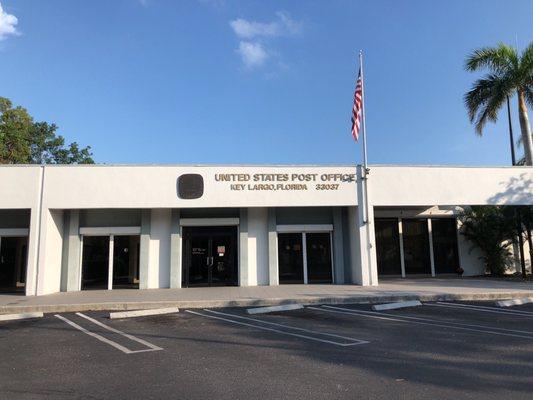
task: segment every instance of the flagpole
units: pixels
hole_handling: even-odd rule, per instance
[[[364,79],[363,60],[363,53],[360,49],[359,56],[360,71],[361,81],[361,100],[362,122],[362,131],[363,153],[363,169],[361,177],[363,181],[364,200],[363,209],[363,222],[365,225],[368,224],[368,189],[367,182],[369,171],[367,160],[366,128],[365,107]]]
[[[359,55],[359,59],[361,79],[362,109],[362,122],[363,156],[363,164],[365,175],[366,177],[367,169],[367,155],[366,134],[366,130],[365,107],[364,83],[363,59],[363,53],[360,49]]]

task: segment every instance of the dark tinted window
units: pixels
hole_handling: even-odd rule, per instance
[[[436,273],[455,273],[459,265],[457,245],[456,220],[453,218],[432,219],[432,232],[434,255],[435,269]]]
[[[401,275],[401,264],[400,251],[399,236],[398,219],[375,219],[375,226],[376,248],[377,257],[378,274],[383,275],[389,274],[397,275]]]
[[[402,221],[403,233],[404,255],[406,274],[431,274],[431,266],[429,248],[429,241],[427,219],[405,219]]]

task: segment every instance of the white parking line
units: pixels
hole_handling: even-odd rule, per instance
[[[424,303],[424,305],[431,306],[435,306],[452,308],[459,309],[466,309],[476,311],[494,313],[499,314],[503,314],[519,316],[526,316],[533,317],[533,312],[503,309],[498,309],[494,307],[481,306],[477,305],[469,305],[453,303],[441,302],[435,303]]]
[[[88,330],[79,325],[63,316],[56,314],[55,316],[68,324],[73,327],[81,331],[86,334],[114,347],[119,350],[127,354],[131,354],[154,351],[163,350],[161,348],[141,339],[118,330],[108,326],[96,320],[81,313],[76,313],[77,315],[86,319],[110,331],[121,335],[129,339],[137,342],[149,347],[148,349],[138,350],[131,350],[120,344]]]
[[[135,341],[144,345],[152,350],[156,351],[161,350],[163,349],[146,341],[129,334],[125,333],[121,331],[106,325],[88,316],[81,313],[76,313],[76,315],[80,316],[110,331],[121,335],[133,341]],[[145,349],[141,351],[146,351]]]
[[[513,337],[533,340],[533,332],[514,330],[471,324],[456,323],[454,322],[415,317],[411,316],[401,316],[361,310],[356,310],[338,307],[328,306],[323,306],[319,307],[306,307],[310,309],[326,312],[350,315],[354,315],[371,318],[406,323],[410,323],[447,328],[495,335]]]
[[[211,310],[203,309],[203,311],[208,313],[227,316],[233,318],[238,318],[255,322],[256,324],[253,324],[219,316],[206,314],[190,310],[186,310],[186,312],[205,317],[224,321],[257,329],[279,333],[279,334],[292,336],[315,341],[344,347],[370,343],[370,342],[358,339],[332,334],[319,332],[277,323],[263,321],[251,318],[244,317],[233,314],[219,312]],[[256,325],[258,323],[282,327],[287,329],[296,330],[323,336],[344,339],[350,341],[349,343],[342,343],[331,340],[321,339],[316,337],[300,334],[288,332],[279,329]]]

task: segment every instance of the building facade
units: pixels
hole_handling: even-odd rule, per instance
[[[175,288],[197,286],[237,285],[244,286],[306,283],[377,285],[381,276],[436,276],[455,273],[461,267],[466,275],[484,274],[484,268],[477,253],[461,234],[457,214],[466,206],[496,204],[533,205],[533,167],[488,168],[468,167],[370,166],[368,174],[359,166],[91,166],[0,166],[0,291],[22,291],[29,296],[68,291],[127,288]]]

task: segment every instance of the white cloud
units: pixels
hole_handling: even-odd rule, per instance
[[[6,13],[3,9],[0,3],[0,41],[4,40],[10,35],[18,35],[19,33],[16,28],[17,22],[18,24],[18,19],[13,15]]]
[[[241,56],[242,60],[246,67],[250,68],[257,67],[263,65],[267,58],[268,58],[268,54],[263,45],[259,43],[250,42],[244,41],[239,42],[239,47],[237,51]]]
[[[303,23],[293,20],[287,12],[280,11],[276,13],[276,19],[270,22],[260,22],[243,19],[241,18],[230,21],[230,25],[236,35],[240,40],[237,51],[240,55],[244,64],[248,68],[261,67],[272,54],[276,54],[275,51],[270,50],[270,40],[275,37],[290,36],[301,33]]]
[[[289,35],[297,34],[301,32],[301,23],[298,22],[290,18],[289,14],[285,12],[277,12],[277,20],[267,23],[246,20],[241,18],[231,21],[230,24],[236,35],[240,38],[247,39],[251,39],[255,37],[265,37]]]

